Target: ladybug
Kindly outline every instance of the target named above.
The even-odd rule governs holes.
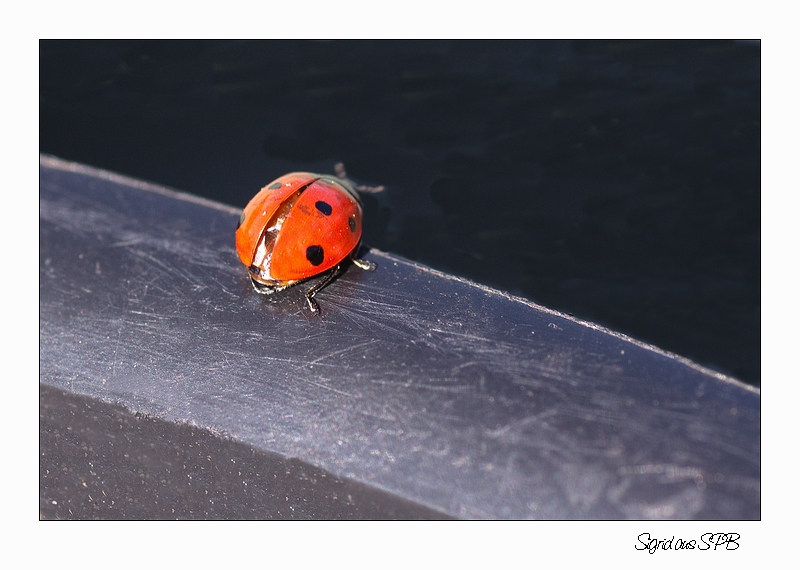
[[[236,232],[236,247],[239,258],[248,269],[254,290],[262,295],[280,291],[313,277],[325,274],[320,281],[309,288],[305,295],[308,305],[312,312],[320,310],[314,296],[339,273],[348,259],[362,270],[374,270],[374,263],[355,258],[362,238],[362,205],[356,186],[346,178],[342,164],[336,164],[337,176],[300,172],[290,173],[280,177],[263,188],[252,198],[242,212]],[[369,191],[379,191],[384,188],[357,187]]]

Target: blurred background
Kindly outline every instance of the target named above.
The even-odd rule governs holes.
[[[743,41],[41,41],[40,46],[40,151],[136,177],[241,207],[266,183],[291,170],[330,172],[339,160],[356,182],[387,187],[384,192],[365,197],[365,245],[394,253],[609,327],[755,385],[760,386],[760,103],[760,42]]]

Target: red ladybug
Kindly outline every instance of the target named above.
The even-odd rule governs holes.
[[[337,176],[299,172],[283,175],[260,190],[243,210],[236,233],[236,247],[239,258],[248,268],[252,283],[257,293],[268,294],[282,290],[312,277],[327,273],[322,280],[311,287],[305,294],[310,310],[316,312],[319,308],[313,297],[336,276],[348,258],[361,269],[370,270],[376,268],[373,263],[357,259],[356,254],[362,237],[362,209],[359,195],[353,184],[345,178],[343,167],[337,163]],[[383,188],[358,187],[365,190],[378,191]]]

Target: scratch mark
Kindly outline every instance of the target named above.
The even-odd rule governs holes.
[[[328,360],[332,357],[337,355],[346,353],[368,345],[374,344],[379,341],[375,339],[368,340],[359,344],[348,346],[339,350],[334,351],[309,362],[310,365],[316,364],[324,360]]]
[[[116,375],[115,374],[117,359],[117,355],[120,342],[121,330],[122,329],[118,329],[116,342],[114,350],[114,357],[112,365],[112,376]]]
[[[489,343],[496,344],[497,341],[484,337],[476,335],[466,333],[462,333],[453,331],[449,331],[436,328],[431,328],[429,331],[446,335],[460,337],[469,339],[483,343]]]
[[[399,328],[393,327],[383,322],[371,317],[370,313],[366,311],[354,310],[351,307],[340,304],[336,306],[353,322],[360,325],[366,324],[370,324],[390,332],[402,338],[409,338],[411,335],[406,331]],[[335,304],[332,301],[327,301],[331,304]],[[376,334],[373,330],[371,334]]]
[[[423,389],[437,392],[456,393],[462,393],[474,391],[475,387],[469,384],[449,385],[443,385],[428,383],[414,383],[412,386],[416,389]]]
[[[131,239],[126,240],[117,242],[110,245],[109,247],[115,248],[120,247],[126,247],[132,245],[137,245],[142,243],[146,241],[144,237],[138,236],[140,237],[135,237]]]
[[[643,464],[639,465],[625,466],[619,468],[618,472],[621,476],[632,475],[664,475],[667,479],[674,480],[687,479],[702,480],[705,475],[701,468],[692,466],[681,466],[669,464]]]
[[[539,414],[531,415],[525,417],[507,424],[497,429],[487,429],[485,432],[488,437],[504,439],[513,433],[517,434],[522,433],[525,427],[530,424],[538,424],[544,419],[558,415],[555,410],[549,409]]]
[[[349,398],[356,399],[356,396],[347,392],[333,388],[322,383],[317,382],[307,379],[303,380],[308,383],[329,391],[336,393]]]

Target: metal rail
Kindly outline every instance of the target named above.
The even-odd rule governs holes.
[[[375,272],[347,271],[318,295],[322,315],[308,311],[301,286],[266,298],[254,292],[232,244],[240,210],[45,155],[40,160],[40,264],[41,510],[43,518],[522,518],[543,519],[760,518],[760,391],[637,341],[509,295],[373,250],[364,255],[379,266]],[[248,457],[248,469],[231,468]]]

